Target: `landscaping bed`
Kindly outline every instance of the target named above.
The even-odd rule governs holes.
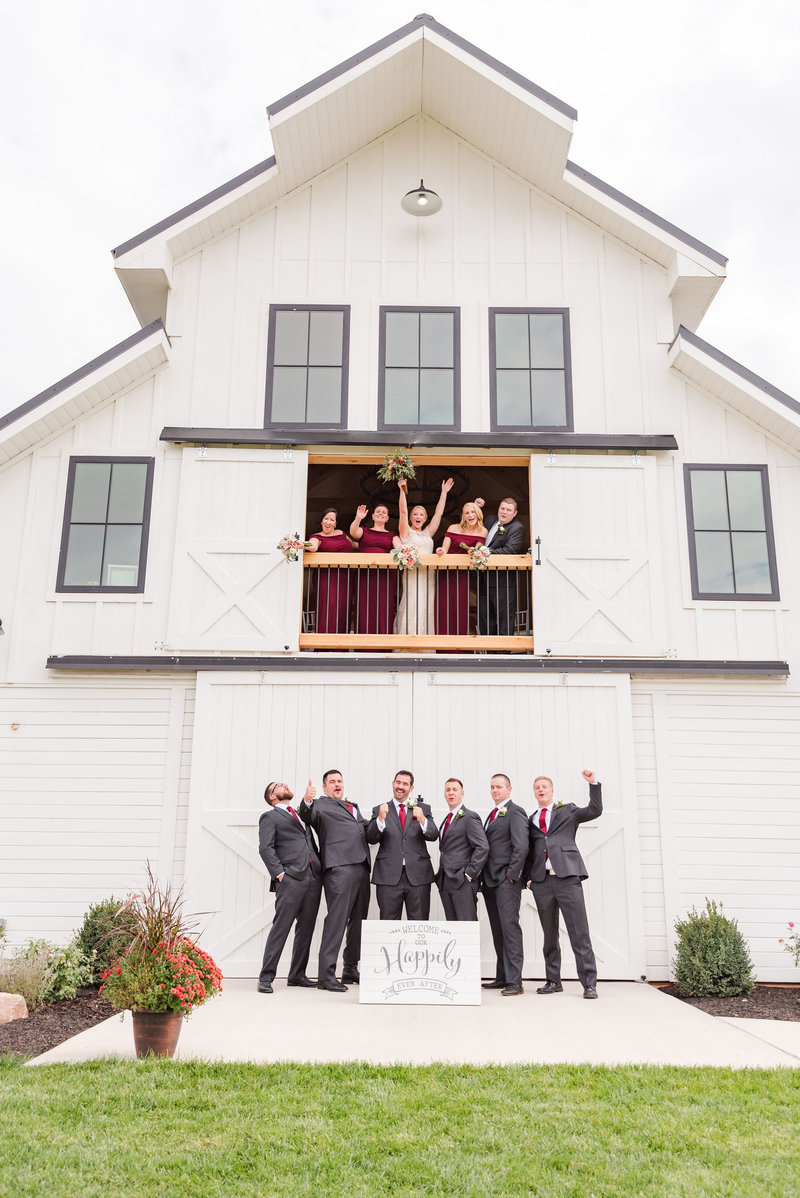
[[[45,1052],[82,1031],[103,1021],[116,1013],[114,1009],[98,992],[97,988],[84,988],[79,990],[76,998],[63,1000],[46,1005],[38,1012],[29,1014],[27,1018],[0,1025],[0,1056],[7,1054],[20,1057],[33,1058]]]
[[[658,987],[662,992],[698,1008],[711,1015],[735,1018],[769,1019],[784,1021],[800,1021],[800,987],[792,985],[757,985],[750,994],[732,997],[698,997],[682,998],[674,984]]]

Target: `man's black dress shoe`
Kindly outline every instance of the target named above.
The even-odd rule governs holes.
[[[348,992],[347,987],[336,979],[329,981],[325,981],[321,979],[316,982],[316,988],[333,992]]]
[[[259,982],[257,988],[258,993],[267,994],[273,994],[273,988],[270,982],[263,983]]]
[[[308,988],[312,988],[316,986],[315,982],[306,976],[288,980],[286,985],[291,986]]]
[[[598,999],[598,993],[595,987],[589,986],[584,988],[584,992],[583,997],[586,999]]]
[[[537,994],[544,995],[556,993],[563,991],[563,985],[559,982],[547,981],[544,986],[537,988]]]
[[[502,996],[513,996],[522,995],[524,991],[522,984],[509,984],[501,992]]]
[[[482,983],[482,988],[488,990],[499,989],[503,989],[506,985],[505,981],[495,980],[490,982]]]
[[[342,983],[346,985],[357,985],[360,981],[360,976],[358,972],[352,971],[345,971],[342,975]]]

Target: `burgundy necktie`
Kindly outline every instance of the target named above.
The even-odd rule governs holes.
[[[288,806],[288,810],[305,834],[305,829],[296,812],[293,808],[289,807]]]
[[[547,830],[547,826],[546,809],[540,809],[539,822],[539,827],[542,833],[546,834]]]
[[[399,816],[402,830],[404,831],[406,822],[406,809],[405,804],[399,804]]]
[[[353,804],[347,801],[345,801],[345,805],[347,809],[351,816],[353,815]]]
[[[447,817],[443,826],[440,839],[442,839],[449,828],[452,819],[453,817],[451,812]]]
[[[490,825],[494,820],[497,814],[497,807],[495,807],[490,814],[488,823],[489,821]]]

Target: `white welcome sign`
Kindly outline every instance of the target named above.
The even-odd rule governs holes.
[[[481,1004],[480,969],[480,926],[478,922],[365,921],[362,925],[359,1003],[453,1006]]]

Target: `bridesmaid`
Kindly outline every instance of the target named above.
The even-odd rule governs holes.
[[[331,566],[317,568],[316,633],[349,633],[351,593],[350,569]],[[321,520],[321,530],[311,535],[307,544],[306,553],[351,553],[353,549],[352,543],[346,534],[337,528],[337,509],[330,507],[323,512]]]
[[[469,635],[470,578],[468,570],[453,569],[437,572],[436,607],[436,631],[438,635]],[[462,508],[461,522],[448,527],[442,546],[436,550],[437,555],[456,554],[466,554],[473,546],[484,543],[487,533],[483,523],[481,508],[468,501]]]
[[[358,578],[355,590],[355,632],[359,633],[387,635],[392,633],[396,605],[397,571],[378,567],[364,567],[357,570]],[[361,523],[367,517],[368,509],[366,505],[360,505],[349,530],[350,537],[357,541],[359,553],[387,554],[400,544],[399,538],[385,527],[389,518],[388,506],[379,502],[372,512],[372,527],[362,528]]]

